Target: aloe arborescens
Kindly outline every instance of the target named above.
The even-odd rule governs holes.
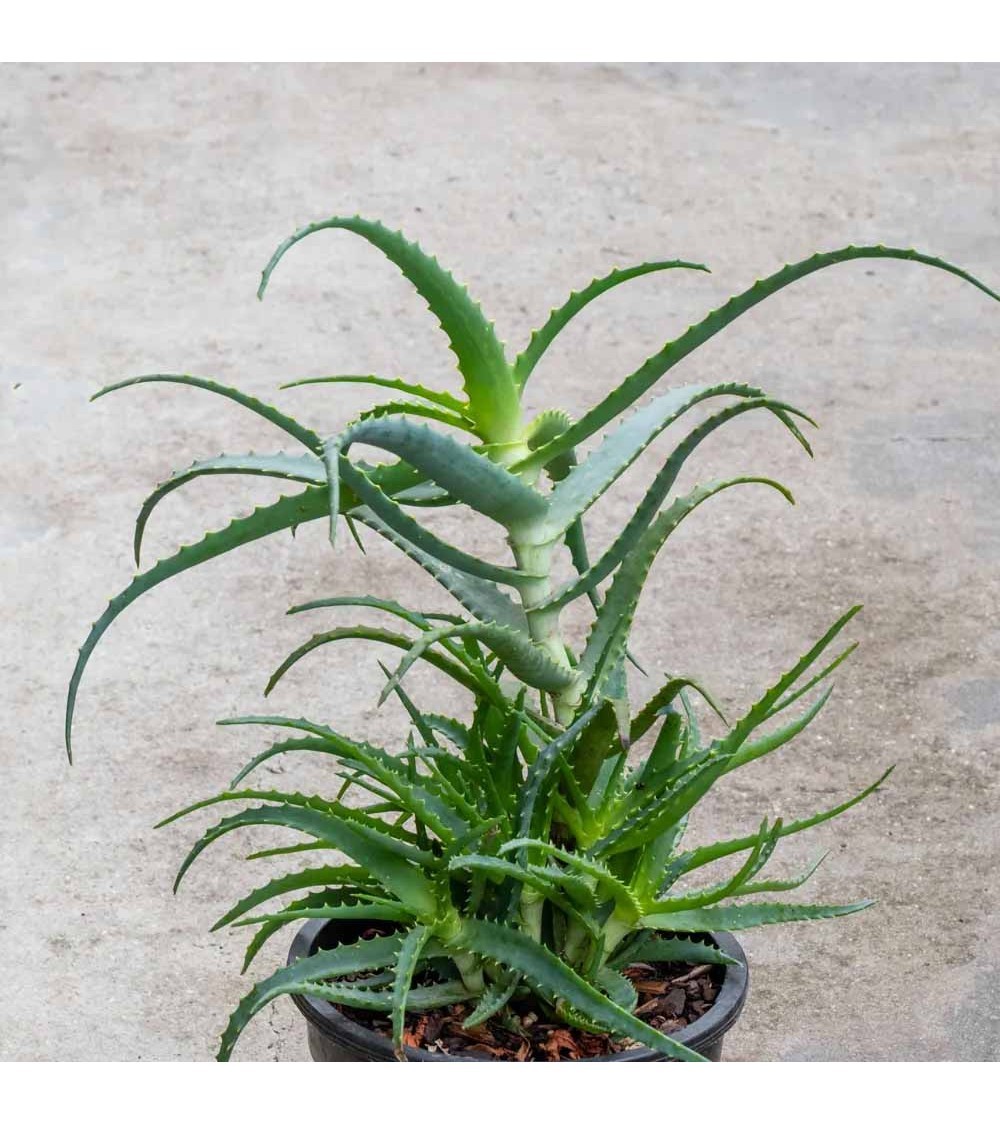
[[[461,395],[376,376],[345,376],[304,382],[363,382],[406,396],[369,410],[341,432],[325,438],[275,408],[231,388],[188,375],[146,375],[105,389],[163,381],[192,385],[232,399],[273,423],[302,451],[214,457],[175,474],[153,492],[141,510],[134,539],[137,563],[146,520],[164,494],[204,474],[242,473],[278,477],[303,486],[139,573],[92,627],[71,681],[66,722],[67,750],[79,676],[100,636],[126,606],[161,581],[245,543],[325,517],[333,540],[341,517],[354,535],[362,523],[404,551],[455,598],[455,614],[423,613],[388,599],[340,592],[294,610],[361,606],[383,611],[393,627],[339,626],[313,637],[283,661],[267,690],[303,655],[332,641],[362,639],[397,648],[403,653],[382,694],[398,696],[412,723],[408,741],[390,752],[317,723],[270,714],[228,721],[284,728],[286,735],[255,757],[224,792],[175,815],[233,800],[246,806],[205,832],[182,866],[181,875],[208,844],[239,827],[265,824],[297,829],[308,841],[277,852],[336,850],[350,861],[306,867],[249,893],[217,923],[257,926],[245,963],[285,924],[308,916],[388,922],[388,935],[320,952],[272,974],[245,996],[223,1034],[220,1058],[227,1058],[247,1021],[270,1000],[288,992],[319,996],[359,1009],[390,1011],[398,1051],[406,1012],[468,1000],[470,1025],[485,1021],[526,990],[563,1022],[632,1038],[673,1058],[699,1057],[634,1015],[636,993],[621,969],[636,959],[719,961],[720,952],[685,935],[853,913],[869,903],[791,905],[758,897],[799,887],[814,869],[786,879],[760,876],[780,840],[838,815],[875,791],[888,774],[848,801],[804,819],[767,821],[744,836],[686,850],[681,842],[689,814],[718,778],[786,744],[814,719],[830,695],[824,681],[850,651],[827,651],[856,611],[852,609],[717,739],[701,736],[689,696],[707,692],[685,676],[668,679],[635,714],[628,705],[626,667],[630,627],[649,569],[674,528],[700,504],[731,486],[762,483],[792,500],[784,486],[757,475],[710,481],[678,496],[674,488],[682,467],[714,429],[748,411],[765,410],[808,452],[805,413],[753,386],[732,382],[668,389],[626,415],[682,359],[765,297],[817,270],[862,257],[907,259],[954,273],[998,300],[997,294],[957,267],[911,250],[866,245],[813,256],[762,279],[671,341],[578,420],[555,408],[526,419],[521,396],[536,364],[563,327],[593,299],[631,278],[663,269],[704,267],[681,261],[658,261],[612,272],[569,296],[511,363],[480,308],[435,259],[379,223],[353,216],[307,226],[279,247],[261,278],[261,295],[277,262],[298,240],[319,230],[350,230],[381,250],[416,287],[448,337],[463,382]],[[660,433],[701,403],[709,408],[671,452],[611,546],[591,561],[583,523],[589,509]],[[294,751],[328,754],[342,785],[322,797],[247,788],[243,779],[269,757]],[[419,518],[424,507],[464,504],[502,527],[512,554],[508,565],[497,565],[440,538]],[[469,714],[450,718],[423,711],[402,686],[405,672],[417,660],[427,661],[467,691]],[[592,625],[580,651],[572,651],[559,624],[563,609],[582,597],[592,606]],[[686,877],[727,857],[741,857],[736,870],[701,885]],[[355,445],[380,449],[396,460],[372,465],[351,457]],[[567,548],[576,576],[558,586],[552,561]],[[771,722],[815,688],[817,697],[793,718]],[[346,789],[365,791],[368,804],[345,804]],[[601,443],[584,455],[583,443],[606,430]],[[264,905],[287,893],[293,900],[278,908]]]

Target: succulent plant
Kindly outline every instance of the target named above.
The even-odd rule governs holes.
[[[367,383],[405,396],[367,410],[342,431],[323,437],[276,408],[232,388],[190,375],[149,375],[123,381],[99,393],[143,383],[177,382],[227,397],[273,423],[302,449],[295,453],[219,455],[172,474],[143,504],[134,534],[137,565],[146,521],[164,495],[204,474],[263,474],[303,486],[140,572],[93,625],[70,684],[66,721],[67,752],[79,679],[100,636],[131,602],[166,579],[254,540],[315,520],[328,519],[332,542],[342,518],[355,537],[361,523],[400,549],[447,590],[457,604],[454,614],[422,612],[384,597],[340,591],[290,611],[363,607],[383,612],[390,626],[342,625],[310,637],[272,675],[267,691],[303,656],[332,642],[365,639],[403,652],[380,697],[398,697],[411,722],[406,744],[386,749],[345,736],[323,723],[268,714],[224,721],[269,726],[285,733],[241,770],[228,789],[167,819],[233,800],[245,806],[206,831],[184,861],[177,881],[209,843],[247,825],[293,828],[307,841],[261,854],[337,851],[350,861],[312,866],[272,880],[240,900],[216,925],[257,925],[244,969],[277,930],[304,917],[384,922],[387,934],[323,951],[279,970],[252,988],[228,1021],[218,1058],[227,1059],[248,1019],[278,995],[297,993],[390,1015],[400,1056],[405,1012],[468,1001],[470,1026],[484,1022],[527,991],[558,1021],[627,1037],[677,1059],[700,1057],[635,1016],[636,991],[621,969],[639,958],[719,963],[725,955],[697,937],[711,931],[850,914],[871,904],[791,904],[762,897],[800,887],[816,868],[783,879],[761,875],[781,839],[840,815],[876,790],[891,770],[849,800],[801,820],[765,820],[742,836],[686,850],[682,841],[689,814],[720,778],[788,743],[815,719],[831,694],[826,681],[854,646],[830,656],[830,647],[860,607],[851,608],[736,721],[728,724],[706,690],[685,675],[669,677],[636,712],[629,705],[626,670],[630,629],[649,570],[674,529],[703,502],[732,487],[757,484],[793,500],[782,484],[758,475],[712,480],[677,495],[677,477],[705,438],[747,411],[766,410],[807,453],[806,413],[756,387],[734,382],[673,387],[636,406],[684,357],[774,292],[821,269],[856,259],[900,258],[945,270],[1000,298],[964,270],[913,250],[864,245],[816,255],[766,276],[665,345],[578,420],[555,407],[526,418],[521,397],[536,365],[561,330],[591,301],[633,278],[661,270],[706,268],[685,261],[653,261],[596,278],[554,310],[512,363],[479,306],[439,263],[398,232],[356,216],[307,225],[279,247],[263,273],[259,296],[288,248],[319,230],[352,231],[383,252],[416,288],[444,330],[462,379],[461,394],[376,376],[341,376],[302,383]],[[591,561],[584,524],[591,507],[660,434],[702,403],[708,409],[674,447],[609,547]],[[461,504],[501,526],[512,555],[508,566],[493,563],[437,536],[420,517],[423,508]],[[337,781],[326,796],[247,788],[244,778],[272,756],[301,751],[329,756]],[[405,691],[404,674],[417,660],[427,662],[469,694],[467,713],[453,718],[424,711]],[[561,626],[562,610],[585,598],[593,618],[584,645],[573,652]],[[693,694],[719,714],[725,733],[709,739],[699,731]],[[713,883],[688,878],[731,856],[739,861]],[[350,457],[354,446],[373,447],[397,459],[373,465]],[[565,548],[575,576],[558,584],[555,563]],[[364,794],[367,804],[345,803],[350,788]],[[784,714],[809,695],[793,719]]]

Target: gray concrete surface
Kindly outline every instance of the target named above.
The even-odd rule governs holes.
[[[207,932],[214,917],[264,873],[234,862],[249,846],[229,839],[198,863],[176,900],[169,891],[174,868],[206,818],[153,833],[160,816],[221,786],[264,736],[216,729],[214,719],[258,708],[265,676],[311,625],[282,611],[307,596],[372,588],[432,604],[444,598],[388,546],[330,555],[320,526],[259,544],[165,586],[128,612],[107,636],[82,687],[73,770],[60,749],[64,688],[88,623],[130,576],[131,519],[153,482],[199,455],[279,445],[268,428],[229,404],[184,388],[140,388],[88,406],[87,396],[107,381],[149,371],[198,371],[268,396],[286,378],[336,372],[416,373],[449,386],[450,357],[418,298],[372,250],[348,236],[318,236],[288,258],[263,306],[253,299],[258,272],[276,243],[302,222],[355,209],[404,227],[465,278],[515,346],[565,293],[613,265],[666,255],[707,261],[714,273],[647,277],[587,310],[536,372],[529,400],[581,411],[664,340],[778,264],[853,241],[918,246],[1000,283],[1000,68],[980,66],[6,66],[0,73],[0,140],[4,244],[0,264],[0,548],[3,805],[0,817],[0,1058],[204,1060],[247,983],[237,975],[241,936]],[[745,419],[703,453],[698,476],[745,468],[780,475],[799,497],[795,510],[766,495],[721,498],[686,524],[658,565],[643,604],[634,647],[651,671],[692,670],[737,709],[855,600],[867,604],[852,633],[862,643],[815,733],[723,784],[700,814],[700,838],[832,804],[898,762],[890,786],[841,821],[786,844],[779,869],[830,848],[809,898],[875,897],[877,908],[846,920],[750,931],[753,995],[729,1045],[732,1059],[970,1060],[1000,1056],[1000,941],[997,936],[1000,488],[1000,308],[954,278],[906,262],[842,265],[787,289],[686,361],[677,379],[748,378],[814,413],[822,423],[811,464],[772,425]],[[371,650],[318,655],[290,675],[273,702],[391,740],[401,716],[372,706],[380,676]],[[149,528],[150,559],[277,492],[272,485],[209,481],[169,497]],[[304,1030],[285,999],[250,1026],[239,1059],[305,1059]],[[314,389],[279,393],[306,419],[331,430],[357,410],[365,393]],[[605,541],[652,469],[633,471],[603,503],[595,535]],[[323,783],[302,761],[273,766],[283,786]],[[438,707],[459,702],[434,678],[416,675],[413,686]],[[260,963],[267,970],[285,954],[279,939]]]

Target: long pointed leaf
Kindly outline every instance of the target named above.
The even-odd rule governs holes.
[[[540,329],[533,331],[528,345],[518,356],[514,364],[514,377],[519,387],[523,388],[539,360],[557,336],[576,315],[595,299],[617,286],[632,279],[658,271],[679,268],[710,272],[705,265],[678,260],[648,262],[622,269],[616,268],[606,275],[593,280],[580,291],[574,291],[562,305],[552,310],[546,322]]]
[[[331,844],[364,868],[378,871],[380,881],[405,904],[411,907],[418,915],[434,916],[437,906],[432,883],[419,868],[396,853],[395,842],[350,820],[338,809],[339,815],[332,815],[331,810],[287,805],[281,806],[264,806],[246,809],[210,828],[193,847],[182,864],[175,883],[175,889],[193,862],[207,846],[229,832],[245,826],[259,824],[293,828]]]
[[[473,302],[465,288],[415,243],[409,242],[401,233],[360,217],[335,217],[303,227],[280,245],[263,271],[258,296],[262,298],[273,270],[290,246],[311,234],[324,229],[344,229],[359,235],[383,252],[416,288],[445,332],[463,378],[470,411],[484,437],[493,443],[512,440],[519,413],[518,391],[502,347],[479,305]]]
[[[158,373],[126,379],[107,386],[91,396],[91,402],[112,392],[126,387],[150,383],[170,383],[191,386],[218,394],[240,404],[275,425],[300,442],[315,454],[321,454],[323,440],[313,431],[278,409],[234,388],[200,377],[184,374],[162,374]]]
[[[756,836],[744,836],[703,846],[677,856],[677,877],[704,865],[737,853],[753,846]],[[855,796],[832,808],[802,819],[783,823],[780,835],[784,838],[835,818],[859,803],[878,790],[885,782],[895,767],[888,769],[872,784]]]
[[[313,455],[292,456],[284,453],[261,455],[251,453],[242,455],[223,455],[213,458],[196,461],[186,469],[175,472],[144,500],[136,522],[133,546],[136,565],[140,563],[141,545],[146,525],[154,509],[167,494],[192,480],[204,475],[234,474],[273,477],[307,484],[324,485],[326,478],[321,460]]]
[[[444,489],[455,498],[505,527],[543,517],[549,507],[546,498],[504,467],[448,435],[404,419],[391,417],[358,422],[325,444],[324,458],[330,481],[331,516],[338,513],[337,480],[341,458],[353,444],[361,443],[383,449],[397,456]]]
[[[374,969],[382,968],[395,962],[399,954],[401,936],[395,934],[323,951],[280,969],[265,980],[255,985],[233,1013],[223,1034],[218,1057],[219,1061],[228,1061],[236,1041],[250,1019],[268,1003],[279,996],[294,991],[300,986]]]
[[[386,378],[373,375],[344,375],[301,379],[283,384],[279,389],[290,389],[309,385],[328,384],[365,384],[400,391],[428,401],[460,414],[466,409],[467,404],[446,392],[437,391],[422,385],[398,379]]]
[[[754,388],[746,387],[747,397],[715,413],[694,428],[677,446],[657,474],[642,500],[616,538],[596,562],[581,569],[578,577],[541,604],[541,608],[559,608],[585,593],[593,600],[593,591],[630,553],[638,539],[655,519],[687,460],[709,435],[727,422],[750,410],[767,409],[789,427],[789,420],[783,413],[784,404],[768,397]],[[796,428],[792,427],[793,432],[801,438]]]
[[[440,563],[472,576],[517,587],[536,580],[539,576],[526,574],[516,569],[492,564],[451,545],[433,533],[404,511],[402,507],[371,482],[367,474],[354,467],[346,457],[342,457],[339,466],[339,478],[387,525],[408,542]]]
[[[652,563],[672,532],[699,504],[725,490],[739,484],[758,483],[772,487],[792,503],[792,496],[783,486],[767,478],[743,477],[722,481],[715,481],[696,488],[675,502],[655,520],[637,542],[617,573],[606,598],[594,621],[578,670],[588,679],[590,695],[593,699],[620,664],[635,611]]]
[[[732,906],[712,906],[694,910],[645,915],[639,923],[646,928],[670,930],[680,932],[730,931],[777,923],[822,919],[853,914],[874,905],[874,900],[862,900],[854,903],[839,905],[811,904],[760,903]]]
[[[414,972],[421,954],[432,932],[426,926],[416,926],[407,933],[402,942],[398,959],[396,964],[392,998],[392,1036],[396,1057],[401,1060],[405,1060],[403,1040],[404,1025],[407,1002]]]
[[[406,655],[381,693],[380,703],[384,701],[416,660],[429,659],[433,651],[430,646],[444,639],[460,636],[475,638],[500,657],[506,667],[517,676],[520,681],[544,691],[555,692],[567,687],[575,678],[573,671],[556,664],[541,647],[536,644],[524,633],[491,623],[471,622],[460,625],[448,626],[422,633],[410,646]]]
[[[65,720],[65,738],[67,753],[72,761],[71,739],[72,723],[78,687],[89,658],[101,637],[114,620],[141,595],[165,580],[233,549],[282,530],[297,526],[326,513],[326,490],[308,488],[303,493],[283,498],[268,506],[255,509],[250,515],[234,520],[224,529],[209,533],[198,543],[183,547],[175,554],[157,563],[149,570],[139,575],[118,595],[110,601],[107,608],[94,624],[79,654],[69,686]]]
[[[560,535],[601,496],[606,489],[631,465],[659,433],[693,406],[707,398],[725,394],[738,395],[750,400],[730,408],[723,420],[764,404],[753,401],[762,397],[757,389],[741,384],[722,384],[714,387],[699,386],[678,388],[657,397],[623,421],[616,430],[607,436],[599,447],[555,486],[549,499],[549,509],[543,523],[550,538]],[[655,484],[652,499],[640,509],[651,516],[659,507],[669,487],[662,486],[665,480],[672,482],[684,460],[707,434],[704,425],[698,428],[696,440],[689,439],[682,444]],[[767,399],[767,409],[806,416],[787,404]]]
[[[243,897],[211,927],[213,932],[229,924],[263,902],[292,891],[321,886],[354,887],[371,885],[372,877],[360,867],[349,865],[337,865],[309,869],[277,877]]]
[[[540,464],[578,446],[634,403],[675,365],[747,311],[789,284],[819,270],[841,262],[869,258],[890,258],[914,261],[947,271],[967,281],[999,302],[1000,295],[966,272],[940,259],[928,256],[911,249],[899,249],[882,246],[850,246],[837,251],[817,254],[798,263],[786,266],[732,298],[652,356],[599,403],[561,435],[513,468],[519,470],[527,463]]]
[[[415,643],[413,639],[402,634],[382,629],[360,625],[339,628],[315,634],[286,657],[271,676],[265,689],[265,696],[269,694],[288,670],[307,654],[326,644],[346,639],[363,639],[384,644],[410,652]],[[482,691],[482,682],[451,658],[433,649],[426,649],[416,655],[446,674],[475,695]]]
[[[454,944],[468,951],[497,961],[519,972],[546,997],[569,1005],[588,1019],[621,1036],[627,1036],[669,1057],[691,1061],[705,1061],[696,1052],[659,1032],[609,999],[580,976],[548,949],[521,932],[499,924],[482,920],[466,919]]]
[[[432,577],[475,617],[481,621],[526,631],[527,623],[523,609],[491,582],[462,573],[436,560],[404,537],[399,535],[366,506],[351,509],[350,516],[376,531],[414,561]]]

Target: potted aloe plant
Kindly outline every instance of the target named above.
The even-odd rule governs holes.
[[[683,261],[657,261],[614,271],[570,295],[511,362],[479,307],[433,257],[380,223],[350,216],[309,225],[281,244],[263,274],[260,296],[280,258],[299,240],[320,230],[352,231],[382,251],[413,284],[441,325],[457,360],[463,388],[456,393],[394,378],[346,376],[304,382],[361,382],[402,395],[366,411],[340,432],[324,436],[241,391],[189,375],[147,375],[105,389],[169,381],[227,397],[273,423],[299,451],[213,457],[172,475],[143,503],[134,537],[137,564],[145,522],[165,494],[203,475],[232,473],[270,476],[296,483],[295,492],[230,523],[139,574],[94,623],[72,675],[66,715],[67,752],[78,685],[91,652],[112,621],[140,595],[176,574],[252,541],[312,520],[328,520],[331,543],[342,520],[357,542],[360,524],[401,550],[453,595],[453,614],[430,613],[371,592],[339,590],[291,610],[364,607],[385,613],[386,628],[342,624],[307,639],[272,675],[267,692],[305,655],[334,642],[364,640],[398,650],[380,699],[399,698],[411,727],[402,745],[379,747],[316,721],[267,714],[223,721],[275,728],[279,740],[257,754],[224,791],[178,812],[163,824],[209,806],[241,805],[201,836],[181,866],[178,881],[207,845],[244,826],[277,825],[301,833],[302,843],[269,850],[304,864],[244,896],[216,925],[257,926],[243,969],[279,929],[304,919],[287,964],[253,986],[228,1021],[217,1057],[227,1060],[246,1023],[274,998],[290,994],[307,1017],[314,1058],[462,1058],[462,1042],[499,1058],[574,1057],[638,1060],[719,1058],[721,1036],[738,1016],[747,988],[746,958],[730,932],[764,924],[850,915],[872,904],[789,903],[769,896],[799,888],[815,868],[784,878],[762,873],[782,839],[840,815],[876,790],[890,772],[839,805],[790,822],[764,820],[744,835],[688,849],[683,840],[687,820],[713,785],[735,770],[780,748],[811,724],[830,696],[829,676],[852,650],[834,644],[860,607],[849,608],[743,715],[728,723],[704,688],[681,673],[653,686],[641,707],[631,707],[627,690],[630,629],[649,570],[674,529],[701,504],[729,488],[760,485],[793,499],[781,483],[755,475],[708,481],[680,494],[674,486],[682,469],[716,428],[750,411],[767,411],[807,453],[807,414],[753,386],[733,382],[661,388],[664,376],[691,352],[768,296],[819,269],[860,258],[899,258],[943,269],[1000,298],[964,270],[912,250],[863,245],[813,256],[764,278],[667,344],[579,419],[553,408],[526,418],[521,396],[540,358],[565,325],[595,298],[630,279],[662,269],[705,269]],[[704,405],[599,558],[588,554],[585,521],[592,506],[658,435]],[[421,518],[421,509],[461,504],[503,528],[511,559],[501,566],[440,537]],[[329,758],[331,785],[315,796],[254,788],[246,779],[265,760],[296,751]],[[403,687],[406,671],[424,660],[461,689],[467,705],[454,717],[428,713]],[[593,621],[581,647],[569,646],[560,615],[585,598]],[[724,733],[710,739],[699,731],[693,694],[719,714]],[[372,464],[355,457],[357,446],[381,451],[395,460]],[[575,577],[557,582],[554,564],[565,549]],[[545,1029],[545,1052],[531,1027]]]

